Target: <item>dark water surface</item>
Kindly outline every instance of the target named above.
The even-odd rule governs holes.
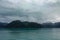
[[[60,40],[60,28],[51,28],[53,29],[49,28],[41,28],[43,29],[33,30],[8,30],[4,29],[0,30],[0,40]]]

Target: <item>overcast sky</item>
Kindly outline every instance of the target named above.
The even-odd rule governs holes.
[[[0,0],[0,22],[10,22],[14,20],[19,20],[23,21],[36,22],[40,23],[49,22],[60,22],[60,0]]]

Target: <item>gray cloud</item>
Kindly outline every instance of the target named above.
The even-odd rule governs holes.
[[[2,22],[9,22],[13,20],[22,20],[22,21],[30,21],[31,22],[32,21],[33,22],[43,23],[43,22],[57,22],[60,21],[60,14],[59,13],[60,13],[59,9],[60,10],[60,1],[59,0],[33,0],[33,1],[31,0],[31,1],[29,0],[28,2],[27,0],[0,0],[0,21],[2,21]],[[8,19],[8,20],[7,19]],[[7,21],[6,20],[7,20]]]

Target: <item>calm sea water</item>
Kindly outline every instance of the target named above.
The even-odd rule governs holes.
[[[8,30],[4,29],[0,30],[0,40],[60,40],[60,28],[51,28],[53,29],[49,28],[51,29],[47,28],[41,28],[43,29],[33,30]]]

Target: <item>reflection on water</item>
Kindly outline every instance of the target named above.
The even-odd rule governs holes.
[[[50,28],[42,28],[44,29],[34,30],[0,30],[0,40],[60,40],[60,29],[58,28],[48,29]]]

